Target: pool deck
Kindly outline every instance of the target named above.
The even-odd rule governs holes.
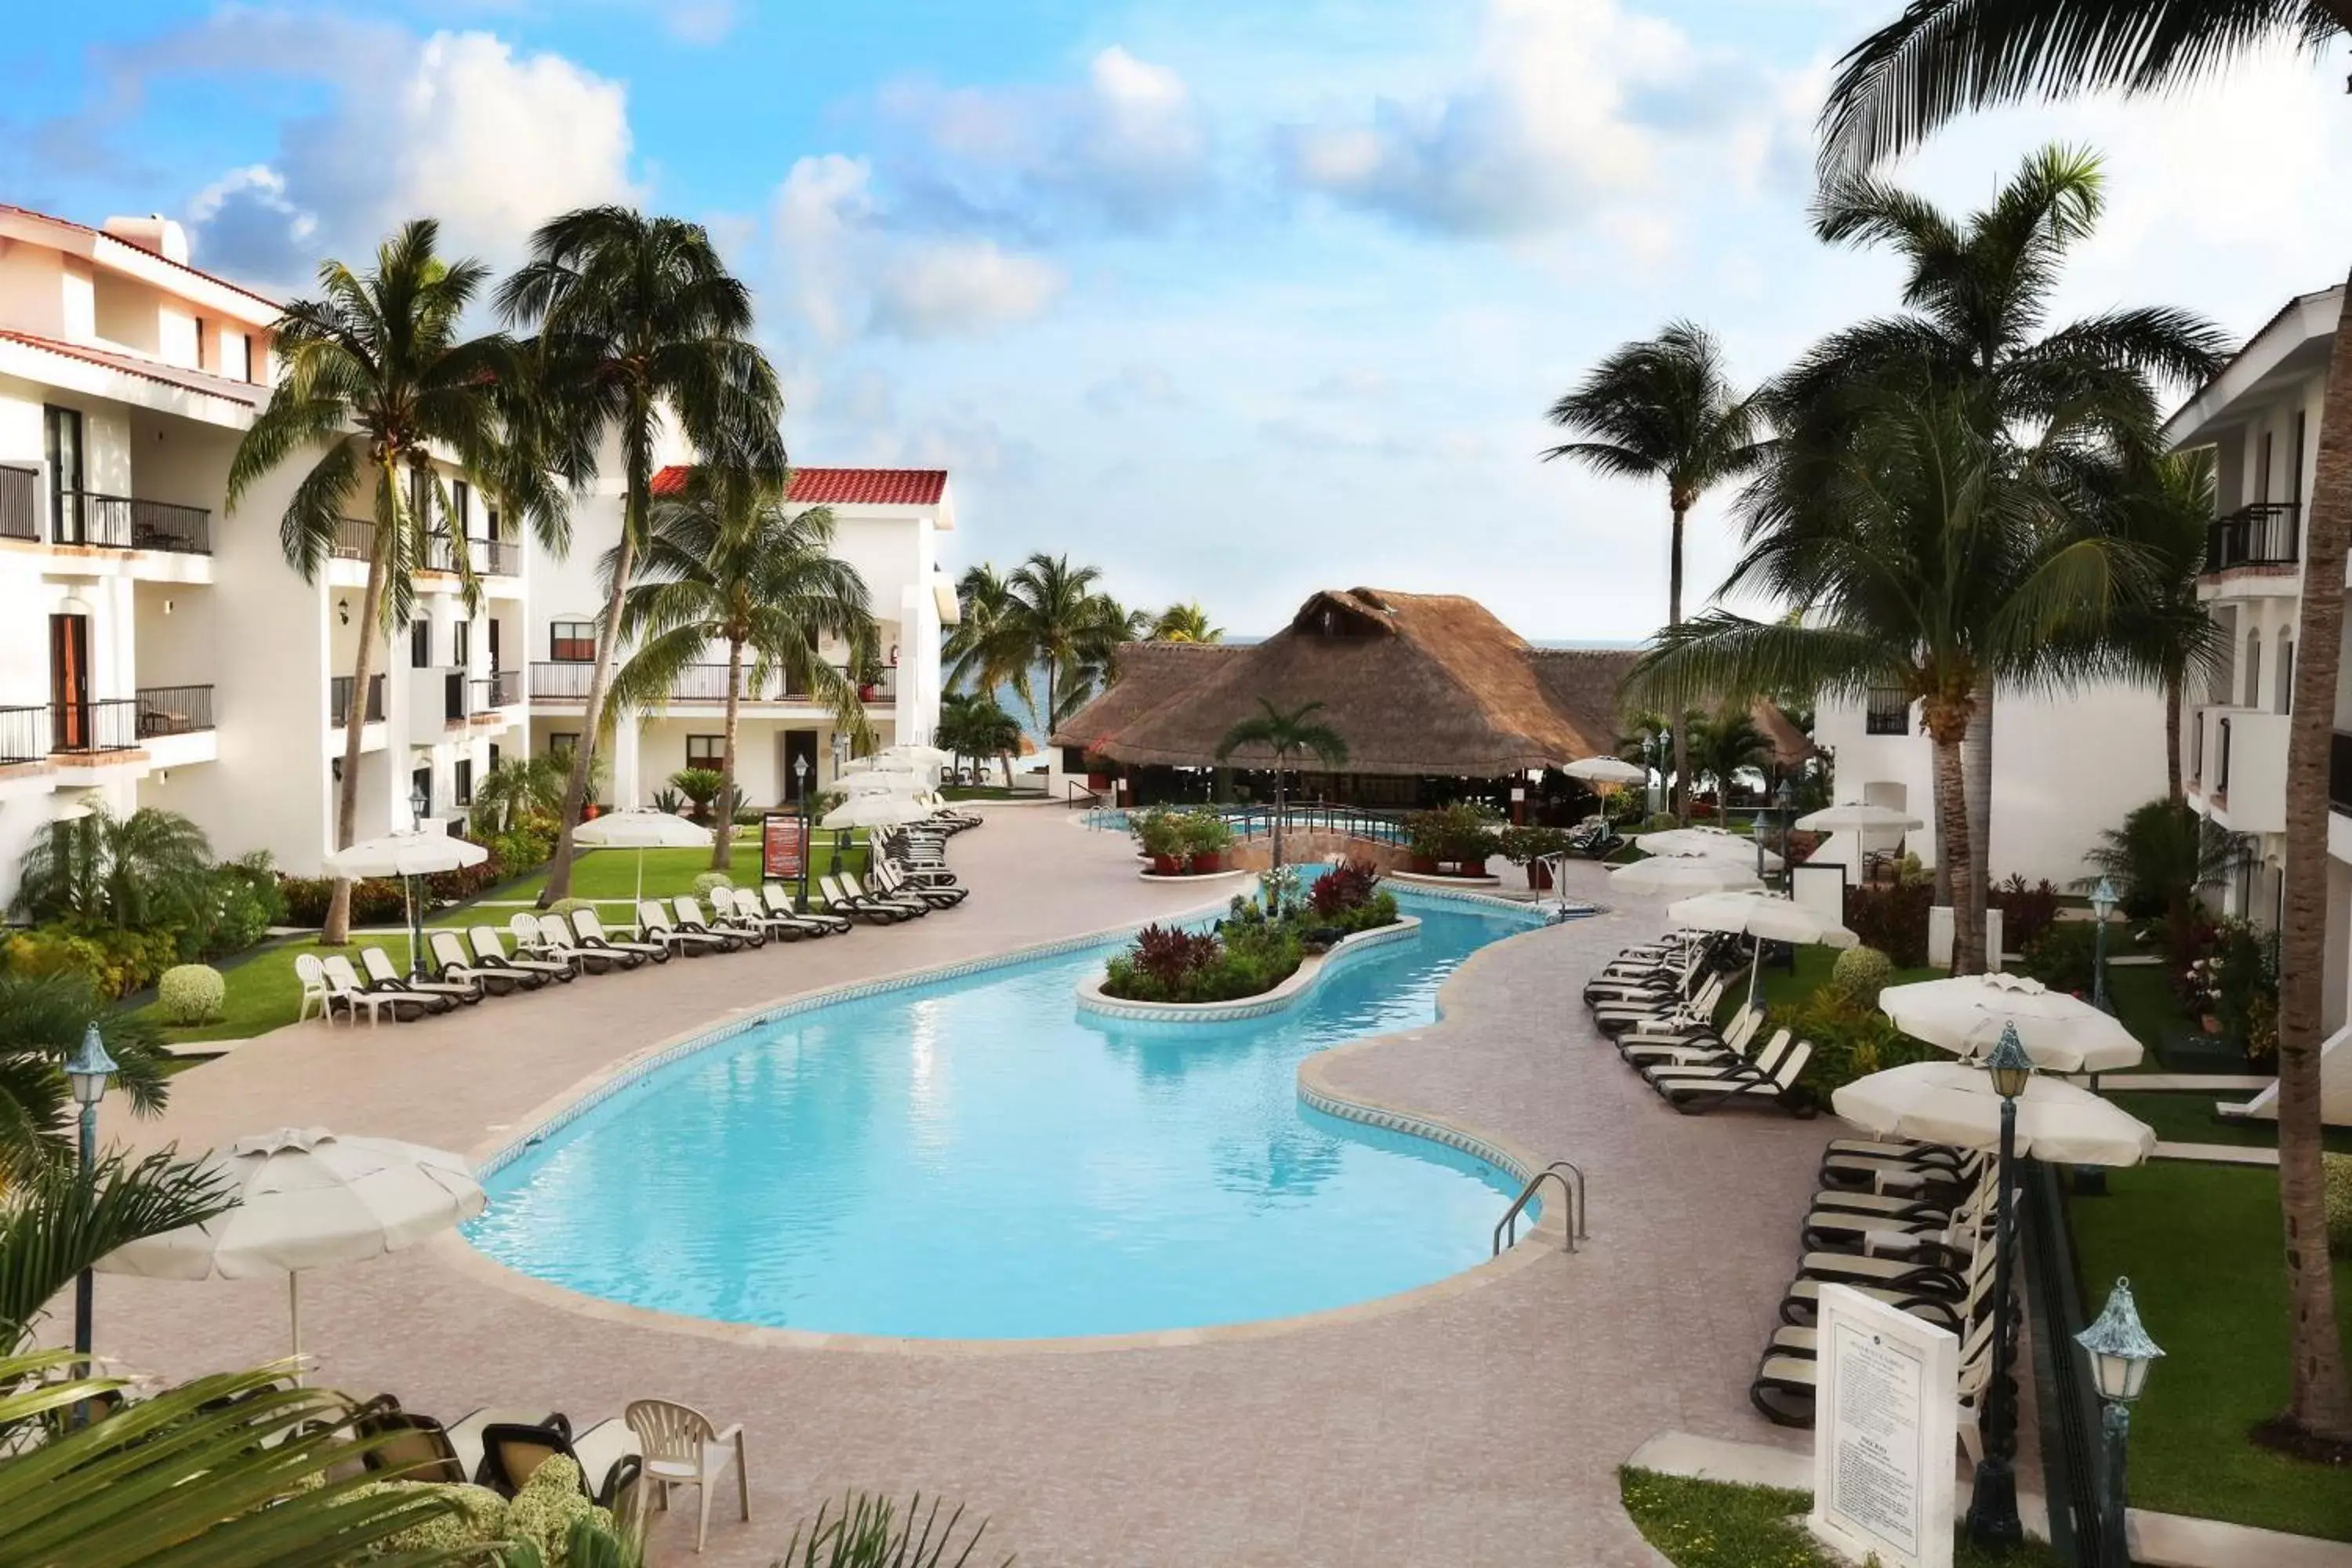
[[[703,1558],[691,1552],[691,1505],[654,1523],[657,1561],[765,1565],[819,1500],[850,1487],[961,1500],[1024,1564],[1656,1564],[1618,1505],[1614,1468],[1660,1431],[1801,1449],[1807,1437],[1771,1427],[1748,1407],[1744,1389],[1795,1258],[1795,1235],[1829,1123],[1743,1111],[1685,1118],[1650,1093],[1593,1032],[1575,994],[1592,964],[1664,926],[1661,904],[1625,901],[1612,913],[1520,936],[1480,952],[1447,985],[1443,1023],[1320,1060],[1318,1083],[1339,1097],[1416,1110],[1584,1167],[1591,1177],[1591,1239],[1580,1255],[1530,1251],[1375,1310],[1352,1310],[1278,1331],[1202,1332],[1194,1344],[1085,1352],[814,1349],[664,1326],[518,1282],[448,1241],[303,1279],[304,1331],[323,1383],[452,1419],[480,1405],[543,1405],[586,1426],[643,1395],[680,1399],[748,1429],[754,1524],[740,1526],[722,1493]],[[904,927],[599,978],[401,1027],[283,1029],[182,1076],[161,1121],[111,1121],[110,1132],[194,1149],[283,1124],[318,1124],[473,1152],[496,1143],[599,1068],[696,1026],[794,994],[1198,909],[1201,890],[1142,881],[1124,838],[1076,829],[1060,811],[1018,806],[952,842],[950,857],[975,894],[966,906]],[[178,1376],[270,1359],[286,1347],[283,1285],[106,1278],[98,1286],[98,1349],[142,1370]],[[1579,866],[1571,894],[1605,898],[1600,868]]]

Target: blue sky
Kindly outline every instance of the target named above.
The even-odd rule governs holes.
[[[1808,236],[1811,123],[1832,61],[1897,0],[864,0],[856,5],[713,0],[420,0],[344,8],[121,1],[17,16],[0,71],[0,198],[82,219],[158,209],[190,223],[199,262],[265,286],[299,289],[320,254],[358,255],[404,216],[433,212],[458,246],[506,263],[540,217],[586,200],[627,199],[706,221],[760,296],[761,331],[792,389],[787,431],[800,462],[946,465],[962,518],[950,563],[1061,550],[1102,564],[1112,591],[1139,603],[1197,597],[1234,631],[1268,631],[1315,586],[1360,584],[1475,594],[1530,637],[1640,637],[1663,618],[1663,498],[1539,462],[1544,407],[1599,354],[1678,315],[1715,327],[1743,378],[1766,375],[1825,331],[1894,303],[1895,269],[1884,257],[1825,251]],[[2352,142],[2343,60],[2270,59],[2189,99],[2000,112],[1955,128],[1899,174],[1948,206],[1980,202],[2027,149],[2056,137],[2106,153],[2110,215],[2068,278],[2066,311],[2163,300],[2201,310],[2242,336],[2294,293],[2340,279],[2352,255],[2352,206],[2336,200]],[[1694,528],[1694,584],[1715,583],[1733,553],[1718,501]]]

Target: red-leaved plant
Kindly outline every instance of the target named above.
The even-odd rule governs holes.
[[[1314,885],[1310,901],[1315,913],[1329,919],[1370,902],[1381,876],[1378,868],[1368,859],[1350,858],[1332,867]]]
[[[1171,993],[1196,971],[1217,963],[1222,955],[1222,944],[1215,933],[1192,931],[1154,924],[1146,927],[1138,936],[1133,960],[1138,970]]]

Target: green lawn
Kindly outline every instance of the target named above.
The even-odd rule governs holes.
[[[342,951],[358,966],[358,947],[381,946],[395,965],[405,969],[409,945],[406,936],[370,934],[357,935],[353,946],[340,950],[324,949],[314,940],[295,940],[267,947],[240,964],[222,970],[226,987],[223,1016],[212,1023],[183,1028],[163,1024],[154,1004],[140,1009],[137,1015],[161,1024],[166,1043],[174,1047],[247,1038],[293,1022],[299,1005],[300,986],[293,967],[297,954]]]
[[[1766,968],[1760,986],[1768,1010],[1785,1008],[1801,1002],[1831,980],[1837,952],[1817,945],[1796,948],[1794,971],[1774,965]],[[1896,968],[1886,984],[1898,984],[1944,978],[1947,972],[1926,967],[1913,969]]]
[[[2270,1148],[2277,1147],[2277,1129],[2274,1121],[2217,1118],[2212,1110],[2216,1100],[2243,1101],[2252,1091],[2122,1091],[2131,1079],[2126,1076],[2103,1079],[2104,1097],[2155,1129],[2160,1141]],[[2325,1146],[2332,1152],[2352,1153],[2352,1128],[2331,1128],[2325,1131]]]
[[[1808,1492],[1674,1477],[1628,1467],[1620,1470],[1621,1496],[1629,1515],[1649,1543],[1678,1568],[1830,1568],[1837,1562],[1812,1541],[1801,1522],[1812,1501]],[[2061,1560],[2044,1542],[2032,1542],[2018,1553],[1995,1558],[1980,1552],[1956,1531],[1955,1568],[2061,1568]]]
[[[2288,1317],[2275,1171],[2261,1168],[2165,1162],[2109,1173],[2109,1196],[2074,1198],[2071,1207],[2086,1312],[2097,1312],[2116,1278],[2128,1275],[2141,1317],[2165,1354],[2132,1416],[2130,1499],[2136,1506],[2352,1542],[2352,1479],[2342,1470],[2301,1462],[2249,1443],[2248,1429],[2284,1409],[2289,1393]],[[2352,1326],[2352,1261],[2334,1266],[2340,1325]]]
[[[628,902],[636,895],[638,851],[605,849],[583,852],[574,863],[572,896],[604,902]],[[643,852],[645,897],[666,898],[692,893],[694,877],[710,868],[710,851],[698,848],[649,849]],[[761,858],[757,829],[745,829],[730,847],[730,874],[738,886],[756,886],[761,879]],[[500,900],[534,901],[546,883],[543,870],[499,890]],[[812,875],[830,869],[835,832],[816,828],[813,836]],[[858,831],[844,858],[845,868],[863,874],[867,869],[867,842],[864,831]]]

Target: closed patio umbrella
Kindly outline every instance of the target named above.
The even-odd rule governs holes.
[[[1687,895],[1760,888],[1760,880],[1751,867],[1728,859],[1711,856],[1654,858],[1619,868],[1611,872],[1612,888],[1631,895]]]
[[[1666,830],[1641,836],[1638,841],[1643,851],[1653,856],[1681,857],[1708,857],[1742,861],[1751,866],[1758,864],[1759,853],[1764,868],[1779,870],[1783,863],[1779,854],[1759,846],[1754,838],[1717,828],[1698,826]]]
[[[316,1128],[281,1130],[239,1140],[209,1160],[238,1199],[236,1206],[207,1222],[143,1238],[116,1250],[95,1266],[106,1272],[177,1279],[287,1278],[293,1354],[301,1354],[299,1276],[304,1270],[362,1261],[404,1248],[482,1213],[488,1203],[469,1164],[457,1154],[394,1140],[341,1136]]]
[[[2117,1071],[2137,1066],[2145,1056],[2143,1046],[2117,1019],[2072,994],[2053,989],[2028,976],[1990,973],[1892,986],[1880,991],[1879,1007],[1908,1036],[1968,1058],[1990,1053],[2006,1026],[2014,1025],[2024,1050],[2039,1068],[2062,1073]]]
[[[331,876],[351,879],[397,877],[402,879],[409,935],[409,973],[413,979],[421,970],[421,916],[414,885],[414,878],[478,865],[488,858],[487,847],[444,833],[410,832],[362,841],[326,857],[325,867]]]
[[[634,809],[605,814],[578,826],[573,832],[575,844],[603,847],[636,849],[636,900],[642,901],[644,850],[650,847],[709,847],[714,837],[710,830],[671,813],[647,809]]]
[[[1986,1151],[1999,1147],[2001,1101],[1986,1069],[1965,1062],[1912,1063],[1866,1076],[1834,1090],[1831,1100],[1836,1115],[1876,1136],[1903,1138]],[[2103,1166],[2129,1166],[2150,1156],[2157,1141],[2154,1131],[2099,1095],[2040,1072],[2032,1075],[2017,1102],[2016,1152],[2049,1162]]]

